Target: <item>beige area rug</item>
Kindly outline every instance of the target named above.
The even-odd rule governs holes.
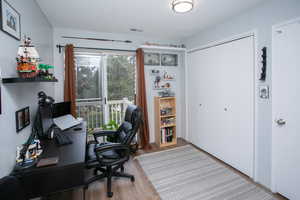
[[[259,187],[237,173],[211,158],[190,145],[176,148],[169,150],[141,155],[136,158],[140,164],[148,178],[152,183],[162,200],[275,200],[274,197]]]

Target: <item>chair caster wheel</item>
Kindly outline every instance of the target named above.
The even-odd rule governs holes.
[[[130,178],[131,182],[135,182],[135,177],[134,176]]]
[[[110,198],[114,197],[113,196],[113,192],[107,192],[107,196]]]

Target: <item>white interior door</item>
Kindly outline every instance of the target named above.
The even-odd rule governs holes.
[[[300,19],[299,22],[292,23],[273,29],[273,80],[272,78],[273,85],[273,148],[273,174],[275,190],[288,198],[292,200],[296,200],[300,199],[300,149],[299,151],[300,143],[300,76]]]
[[[188,57],[188,73],[189,127],[189,135],[192,143],[253,178],[254,146],[254,39],[252,36],[223,44],[190,53]]]

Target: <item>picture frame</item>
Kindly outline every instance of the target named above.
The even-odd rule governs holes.
[[[19,41],[21,40],[21,16],[19,12],[14,8],[5,0],[0,0],[0,27],[2,31]]]
[[[159,66],[160,66],[160,54],[158,53],[145,53],[144,56],[144,65]]]
[[[178,55],[176,54],[161,54],[161,65],[164,66],[178,66]]]
[[[30,125],[30,108],[28,107],[24,107],[26,108],[21,109],[17,111],[16,111],[15,115],[16,119],[16,131],[17,133],[21,131],[25,128]]]

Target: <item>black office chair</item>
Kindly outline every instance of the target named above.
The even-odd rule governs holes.
[[[126,110],[124,122],[120,126],[117,131],[99,131],[93,133],[95,140],[91,142],[87,145],[87,149],[86,164],[87,169],[94,169],[94,177],[90,178],[86,183],[85,189],[87,189],[89,184],[98,180],[105,178],[107,178],[107,196],[112,197],[113,195],[111,181],[112,177],[120,177],[129,178],[133,183],[135,180],[134,176],[129,174],[124,173],[124,164],[129,160],[131,149],[131,144],[136,135],[142,121],[142,116],[141,109],[134,105],[129,105]],[[108,137],[114,142],[107,142],[99,143],[98,140],[99,137]],[[103,172],[98,176],[98,171]]]
[[[3,200],[29,200],[29,198],[27,198],[23,189],[21,186],[20,182],[16,177],[12,176],[7,176],[1,179],[0,180],[0,199]]]

